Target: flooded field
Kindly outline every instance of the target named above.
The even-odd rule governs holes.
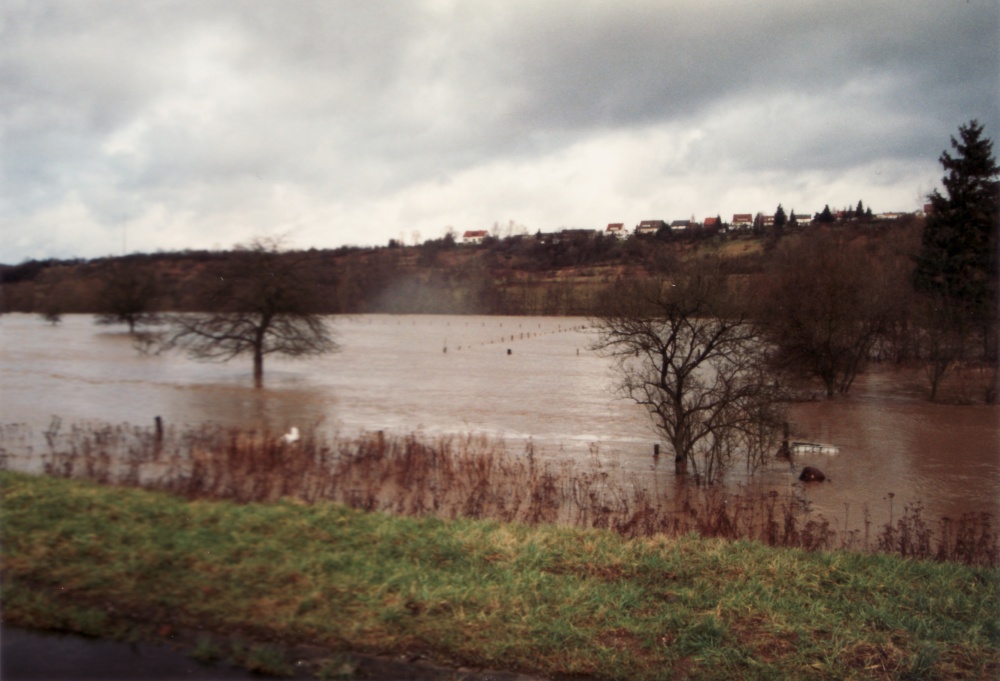
[[[29,469],[36,465],[42,435],[55,416],[65,424],[88,422],[150,426],[158,415],[168,425],[183,427],[212,423],[280,433],[293,426],[350,436],[360,431],[420,432],[429,436],[476,433],[503,438],[512,454],[523,452],[529,440],[537,457],[588,465],[594,455],[616,468],[652,479],[664,490],[674,483],[669,456],[655,466],[651,454],[658,439],[643,410],[615,397],[609,363],[588,350],[594,335],[582,318],[403,316],[369,315],[335,319],[341,352],[308,360],[269,359],[265,366],[265,390],[253,390],[249,358],[222,364],[195,362],[179,354],[148,356],[136,352],[127,334],[94,325],[90,316],[67,316],[59,326],[50,326],[31,315],[5,315],[0,321],[0,404],[2,425],[25,424],[36,437],[30,453],[6,445],[10,466]],[[886,519],[891,505],[897,512],[907,503],[921,502],[930,517],[956,516],[966,511],[989,511],[1000,517],[1000,407],[929,404],[895,377],[883,372],[860,377],[848,398],[793,405],[790,415],[793,438],[836,444],[837,454],[804,453],[795,464],[820,466],[833,482],[802,486],[787,464],[777,463],[754,479],[768,489],[799,489],[818,512],[856,527],[867,504],[875,522]],[[747,482],[738,466],[726,484]]]

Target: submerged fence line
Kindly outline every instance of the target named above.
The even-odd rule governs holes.
[[[676,485],[669,491],[649,488],[641,476],[610,469],[595,454],[582,465],[538,460],[530,443],[522,454],[511,455],[504,440],[480,435],[427,437],[369,432],[353,437],[323,437],[311,430],[292,443],[270,433],[208,425],[186,429],[86,423],[64,428],[56,418],[44,434],[43,451],[34,452],[34,436],[25,425],[0,426],[0,467],[10,467],[13,459],[25,456],[38,457],[44,474],[167,491],[191,499],[225,499],[243,503],[293,500],[303,503],[330,501],[369,511],[383,511],[399,515],[484,518],[529,524],[558,523],[577,527],[608,529],[630,538],[693,533],[708,537],[757,540],[772,546],[885,552],[908,557],[987,565],[1000,565],[1000,545],[989,513],[970,513],[929,523],[919,505],[905,507],[900,516],[875,529],[866,513],[863,530],[838,529],[792,494]]]

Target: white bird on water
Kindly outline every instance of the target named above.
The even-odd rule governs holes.
[[[283,442],[289,444],[297,442],[300,438],[300,436],[298,428],[293,426],[288,433],[284,434],[281,438]]]

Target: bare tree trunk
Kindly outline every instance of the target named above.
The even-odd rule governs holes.
[[[262,348],[259,346],[254,348],[253,362],[254,384],[255,388],[263,388],[263,355]]]
[[[938,389],[945,375],[953,362],[952,358],[948,357],[931,357],[927,371],[930,387],[929,401],[933,402],[936,400]]]
[[[675,454],[675,474],[679,476],[686,476],[687,472],[687,457],[683,454]]]
[[[984,399],[986,404],[996,404],[1000,391],[1000,360],[992,360],[990,370],[992,375],[985,392]]]

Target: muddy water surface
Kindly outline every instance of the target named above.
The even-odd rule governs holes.
[[[54,328],[29,315],[5,315],[0,321],[0,423],[26,423],[38,438],[56,415],[66,424],[87,421],[152,425],[155,415],[176,426],[212,423],[281,432],[293,425],[349,435],[361,430],[421,431],[429,435],[477,432],[503,437],[512,451],[522,451],[529,437],[539,457],[585,460],[594,453],[625,470],[662,478],[666,490],[674,476],[667,461],[655,467],[650,453],[657,438],[642,409],[615,397],[609,363],[587,350],[594,336],[584,319],[365,315],[334,320],[342,352],[308,360],[267,359],[264,390],[253,390],[248,358],[222,364],[195,362],[181,355],[145,356],[135,351],[127,334],[93,324],[90,316],[68,316]],[[794,405],[790,413],[794,438],[837,444],[839,453],[803,455],[796,464],[821,466],[833,482],[802,487],[787,464],[778,464],[754,478],[767,487],[797,489],[823,514],[857,527],[866,504],[877,522],[891,511],[918,500],[932,517],[986,510],[1000,516],[1000,407],[930,405],[894,375],[883,372],[861,377],[848,398]],[[9,450],[11,465],[31,469],[35,456]],[[745,482],[745,475],[734,469],[729,484]]]

